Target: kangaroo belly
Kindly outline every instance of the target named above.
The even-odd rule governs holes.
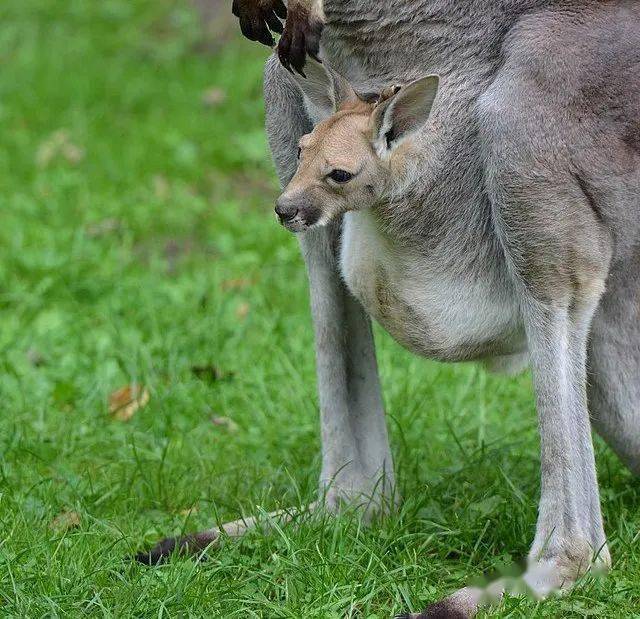
[[[444,361],[458,361],[483,359],[519,353],[525,349],[524,338],[516,298],[506,282],[499,282],[489,267],[484,274],[481,265],[475,265],[473,272],[462,276],[455,270],[412,251],[393,247],[379,233],[373,218],[368,212],[352,212],[345,216],[340,258],[342,274],[348,288],[363,305],[367,312],[399,343],[416,354]]]

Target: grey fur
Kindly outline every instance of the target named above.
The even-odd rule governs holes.
[[[472,340],[452,348],[424,340],[417,352],[446,360],[516,356],[528,349],[534,374],[541,433],[542,493],[536,534],[524,580],[539,596],[572,583],[593,561],[609,562],[602,522],[587,408],[586,367],[589,350],[591,416],[597,429],[634,471],[640,469],[640,342],[638,256],[640,214],[640,7],[634,2],[490,0],[407,0],[395,3],[373,0],[325,1],[326,22],[322,43],[322,56],[360,92],[378,92],[395,83],[407,83],[426,74],[439,74],[442,88],[421,137],[420,172],[372,207],[376,224],[397,248],[414,248],[420,260],[427,262],[426,279],[447,273],[473,286],[482,281],[490,296],[516,305],[515,320],[503,324],[507,330],[481,343]],[[294,110],[283,114],[278,102],[295,82],[274,64],[267,67],[265,94],[270,142],[277,164],[309,127],[290,123]],[[330,253],[306,251],[313,300],[317,334],[345,302],[335,259]],[[324,428],[330,418],[356,414],[353,406],[347,408],[320,368],[319,383]],[[337,337],[328,348],[320,338],[318,355],[332,367],[341,367],[346,345]],[[313,228],[301,236],[302,247],[314,245],[334,231]],[[338,461],[348,461],[349,441],[341,437]],[[288,141],[282,141],[276,122],[287,128]],[[284,186],[293,173],[279,166]],[[368,380],[378,389],[371,365]],[[332,449],[324,433],[323,450]]]

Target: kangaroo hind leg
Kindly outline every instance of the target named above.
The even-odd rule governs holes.
[[[640,475],[640,281],[638,277],[640,266],[640,254],[613,269],[608,279],[607,288],[592,323],[588,360],[588,393],[590,414],[593,426],[627,466],[636,474]]]

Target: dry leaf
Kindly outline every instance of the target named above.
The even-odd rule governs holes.
[[[224,102],[226,98],[226,92],[222,89],[218,87],[211,87],[204,92],[202,96],[202,103],[207,107],[213,107],[218,105]]]
[[[64,157],[70,164],[76,165],[84,159],[85,153],[84,149],[72,143],[67,143],[63,145],[61,150]]]
[[[51,529],[58,532],[62,532],[80,525],[81,519],[80,515],[74,511],[64,511],[56,516],[49,525]]]
[[[112,393],[109,397],[109,412],[115,420],[126,421],[130,419],[139,408],[143,408],[149,401],[149,391],[145,388],[134,384],[123,387]]]
[[[257,282],[255,278],[236,278],[223,281],[221,285],[222,290],[226,291],[236,289],[243,289],[253,285]]]
[[[63,128],[53,133],[39,145],[36,155],[36,162],[39,168],[43,168],[47,166],[55,159],[61,156],[68,162],[74,165],[78,163],[84,158],[85,152],[83,148],[73,143],[70,138],[69,132]]]
[[[217,426],[226,428],[230,432],[236,432],[238,429],[238,425],[234,421],[227,417],[212,417],[211,420],[212,423]]]
[[[246,302],[241,302],[236,309],[235,314],[237,318],[241,320],[245,319],[249,312],[250,308],[249,304]]]

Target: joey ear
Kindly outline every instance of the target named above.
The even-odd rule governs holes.
[[[373,141],[379,151],[384,152],[389,150],[423,126],[429,117],[434,100],[438,90],[439,78],[435,75],[430,75],[412,82],[398,90],[396,94],[382,101],[375,109],[372,116],[372,125]]]
[[[293,78],[303,93],[305,101],[311,115],[322,120],[332,115],[344,102],[356,98],[355,92],[347,80],[329,67],[326,62],[319,62],[308,55],[304,68],[304,76],[293,73]]]

